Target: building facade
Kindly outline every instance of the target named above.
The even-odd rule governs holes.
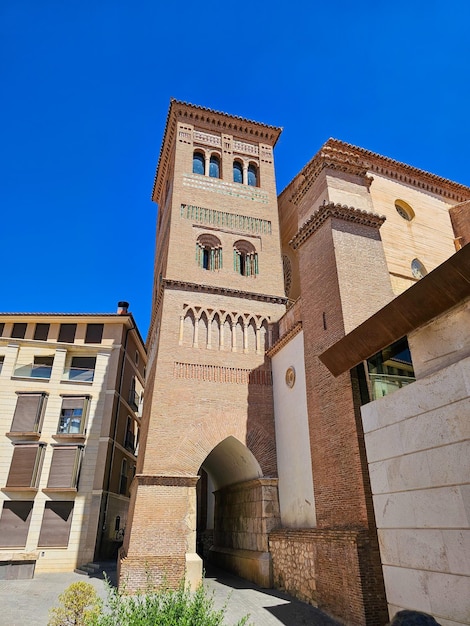
[[[149,570],[156,582],[166,579],[175,585],[184,576],[194,585],[201,579],[201,555],[265,587],[276,586],[317,605],[348,624],[384,624],[389,618],[361,413],[365,389],[381,395],[413,381],[412,365],[397,350],[393,358],[378,356],[371,367],[346,368],[336,377],[318,357],[452,256],[467,236],[465,211],[470,199],[469,188],[331,138],[276,199],[273,151],[281,129],[176,101],[171,102],[155,181],[153,198],[159,205],[152,322],[148,337],[149,363],[141,454],[131,489],[130,525],[120,556],[120,575],[130,589],[144,586]]]
[[[131,314],[127,312],[127,303],[122,303],[117,314],[0,314],[0,503],[0,578],[31,577],[35,571],[69,571],[96,558],[114,558],[122,542],[126,526],[130,484],[134,475],[137,458],[146,360],[145,348]]]

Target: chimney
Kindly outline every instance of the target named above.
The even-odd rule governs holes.
[[[124,315],[128,314],[128,311],[129,303],[125,301],[119,301],[118,304],[117,314],[120,315]]]

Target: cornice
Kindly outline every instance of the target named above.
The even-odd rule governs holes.
[[[330,138],[283,192],[284,193],[292,184],[292,194],[289,199],[297,204],[305,195],[323,169],[327,168],[345,172],[363,177],[365,184],[370,184],[372,179],[368,174],[373,172],[399,181],[431,193],[443,196],[457,202],[461,202],[470,199],[470,188],[466,186],[373,152],[335,139]]]
[[[163,178],[163,173],[167,168],[169,162],[178,119],[191,125],[201,123],[212,125],[217,132],[233,134],[239,137],[244,136],[248,139],[274,147],[283,129],[279,127],[269,125],[189,103],[171,98],[164,131],[163,138],[156,171],[152,193],[152,200],[156,201],[160,195]]]
[[[285,297],[249,292],[218,286],[193,283],[171,279],[163,279],[163,287],[169,289],[177,289],[185,291],[214,294],[215,295],[227,295],[232,297],[245,298],[250,300],[267,302],[279,304],[286,304],[287,298]]]
[[[335,218],[354,223],[376,228],[379,229],[386,219],[385,216],[380,216],[376,214],[345,205],[324,202],[320,207],[301,227],[294,237],[290,240],[289,244],[295,251],[329,218]]]
[[[288,343],[299,333],[302,331],[302,323],[303,322],[299,321],[273,345],[270,349],[266,351],[266,355],[271,358],[276,354]]]

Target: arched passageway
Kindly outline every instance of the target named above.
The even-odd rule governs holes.
[[[272,569],[268,543],[268,533],[280,524],[277,484],[277,479],[265,478],[258,462],[252,452],[233,436],[229,436],[215,447],[206,458],[199,471],[200,479],[197,486],[197,552],[206,561],[215,564],[265,587],[272,587]]]

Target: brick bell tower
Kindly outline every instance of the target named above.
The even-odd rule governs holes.
[[[210,530],[212,560],[264,586],[272,585],[268,533],[279,524],[279,514],[271,370],[264,352],[271,344],[270,327],[285,312],[285,303],[273,156],[273,150],[282,129],[173,100],[170,104],[152,198],[159,206],[155,262],[152,319],[148,339],[149,358],[140,453],[132,493],[126,536],[120,559],[120,577],[129,591],[145,585],[149,571],[155,583],[165,580],[175,586],[184,575],[193,586],[201,580],[202,560],[196,552],[196,527],[203,516],[203,527]],[[198,511],[198,497],[207,503],[203,512]],[[196,488],[200,475],[205,476],[206,486]]]

